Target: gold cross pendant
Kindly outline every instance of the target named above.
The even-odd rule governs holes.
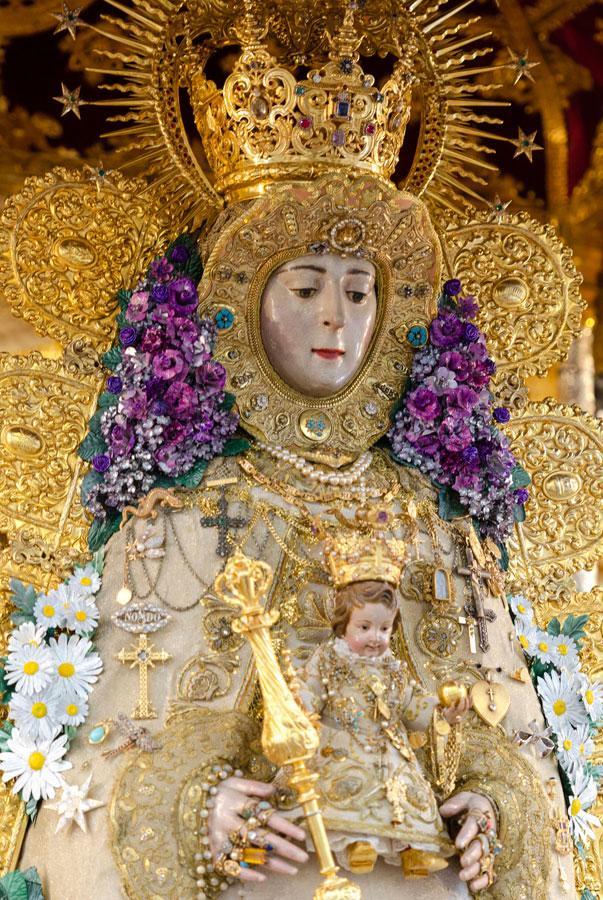
[[[154,667],[156,662],[165,662],[171,659],[171,654],[164,650],[154,651],[153,645],[148,643],[147,635],[143,633],[139,635],[137,644],[128,649],[124,648],[118,653],[117,658],[123,664],[130,663],[130,668],[139,665],[139,693],[138,702],[131,715],[133,719],[148,719],[157,718],[157,714],[150,701],[148,690],[148,667]]]

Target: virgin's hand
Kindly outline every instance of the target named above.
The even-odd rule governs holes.
[[[462,852],[460,858],[461,870],[459,874],[460,879],[468,883],[471,890],[475,892],[485,889],[488,885],[488,878],[487,874],[480,875],[480,864],[483,852],[482,843],[477,837],[479,832],[476,815],[468,814],[455,840],[455,846]],[[467,791],[456,794],[449,798],[440,808],[440,812],[443,817],[456,817],[464,814],[471,810],[478,810],[490,816],[495,824],[496,820],[495,812],[491,803],[483,795]]]
[[[247,822],[241,815],[246,801],[250,798],[269,801],[275,789],[272,785],[257,781],[235,777],[230,777],[218,785],[214,805],[211,809],[208,822],[211,853],[216,860],[231,832],[239,830]],[[308,860],[308,853],[285,838],[290,838],[298,841],[305,840],[305,832],[300,828],[275,812],[269,819],[266,840],[274,849],[265,866],[241,869],[240,876],[241,880],[252,882],[261,882],[266,880],[265,869],[292,875],[297,874],[297,868],[286,860],[302,863]]]

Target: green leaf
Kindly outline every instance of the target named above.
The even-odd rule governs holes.
[[[595,894],[588,889],[584,889],[581,895],[580,900],[597,900],[597,898]]]
[[[11,696],[14,691],[14,686],[8,684],[5,679],[5,671],[4,664],[7,660],[3,657],[2,661],[2,665],[0,668],[0,702],[6,705],[9,701]],[[2,733],[0,730],[0,741],[2,741]]]
[[[88,544],[91,551],[94,552],[100,549],[119,528],[121,517],[118,513],[107,514],[106,519],[102,520],[98,518],[93,521],[88,533]]]
[[[513,508],[514,521],[520,523],[524,522],[526,517],[526,513],[524,505],[516,503]]]
[[[99,576],[103,573],[105,561],[105,550],[104,546],[96,551],[93,556],[92,561],[92,565]]]
[[[182,245],[186,247],[189,253],[189,257],[184,264],[174,263],[173,264],[178,272],[187,275],[198,284],[203,272],[203,268],[195,240],[193,236],[187,233],[183,233],[176,238],[168,247],[165,255],[171,263],[171,251],[178,245]]]
[[[25,806],[25,811],[28,816],[33,824],[36,820],[40,805],[40,801],[31,797],[28,801]]]
[[[232,393],[226,391],[223,401],[221,405],[222,410],[230,411],[233,407],[236,401],[236,396]]]
[[[195,488],[200,484],[204,473],[208,465],[208,462],[204,460],[200,460],[187,472],[182,474],[174,479],[174,484],[188,488]]]
[[[576,616],[570,613],[565,620],[561,629],[561,633],[566,636],[571,637],[578,642],[585,636],[585,631],[584,626],[588,623],[589,617],[587,614]]]
[[[561,626],[559,621],[556,617],[551,619],[547,626],[547,632],[554,636],[558,636],[561,632]]]
[[[105,411],[101,409],[97,409],[89,421],[88,426],[89,432],[101,433],[101,426],[102,418]]]
[[[250,445],[250,441],[244,438],[235,438],[228,439],[222,450],[222,456],[226,457],[239,455],[249,449]]]
[[[133,291],[128,289],[120,289],[117,294],[117,300],[119,304],[122,311],[126,310],[132,295]]]
[[[0,880],[0,900],[28,900],[28,888],[27,883],[22,873],[18,871],[14,871],[6,874]]]
[[[28,889],[28,900],[44,900],[41,878],[36,868],[32,866],[21,872],[26,881]]]
[[[529,486],[531,483],[531,479],[528,473],[521,465],[517,464],[513,469],[511,475],[513,488],[516,489]]]
[[[103,482],[103,475],[95,470],[91,470],[86,474],[82,480],[80,492],[82,506],[86,507],[90,493],[93,487],[97,486]]]
[[[106,452],[107,446],[104,437],[96,431],[89,431],[88,433],[78,448],[78,455],[83,459],[90,462],[95,456]]]
[[[7,720],[5,720],[0,731],[0,747],[4,750],[6,743],[12,734],[13,726],[11,722]]]
[[[467,515],[466,507],[460,502],[460,498],[457,492],[447,487],[442,487],[439,491],[439,514],[441,518],[447,521],[457,517]]]
[[[100,396],[98,400],[98,409],[106,409],[117,405],[118,401],[118,396],[108,391],[104,391]]]
[[[119,346],[114,346],[103,355],[102,358],[103,365],[109,370],[114,371],[121,362],[122,360],[122,354]]]
[[[551,663],[543,663],[538,659],[534,659],[532,663],[531,669],[531,673],[533,677],[540,677],[553,669]]]
[[[27,585],[15,578],[10,578],[11,600],[18,609],[26,613],[33,613],[33,608],[37,599],[38,594],[33,586],[27,583]]]

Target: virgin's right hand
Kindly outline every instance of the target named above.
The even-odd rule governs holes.
[[[208,823],[209,829],[210,849],[215,860],[218,857],[231,832],[237,831],[247,823],[241,814],[248,798],[269,801],[275,790],[272,785],[261,782],[232,776],[219,784],[214,805],[211,809]],[[286,838],[298,841],[305,841],[306,834],[304,830],[290,822],[275,811],[268,820],[265,839],[273,848],[265,865],[258,867],[242,868],[239,877],[245,882],[263,882],[266,878],[266,870],[292,875],[297,874],[297,868],[286,860],[304,864],[308,859],[308,853]]]

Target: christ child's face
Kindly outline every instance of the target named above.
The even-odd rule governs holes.
[[[384,603],[366,603],[361,606],[353,606],[344,635],[344,639],[353,652],[363,657],[377,657],[382,655],[389,647],[393,627],[397,610],[388,608]]]

